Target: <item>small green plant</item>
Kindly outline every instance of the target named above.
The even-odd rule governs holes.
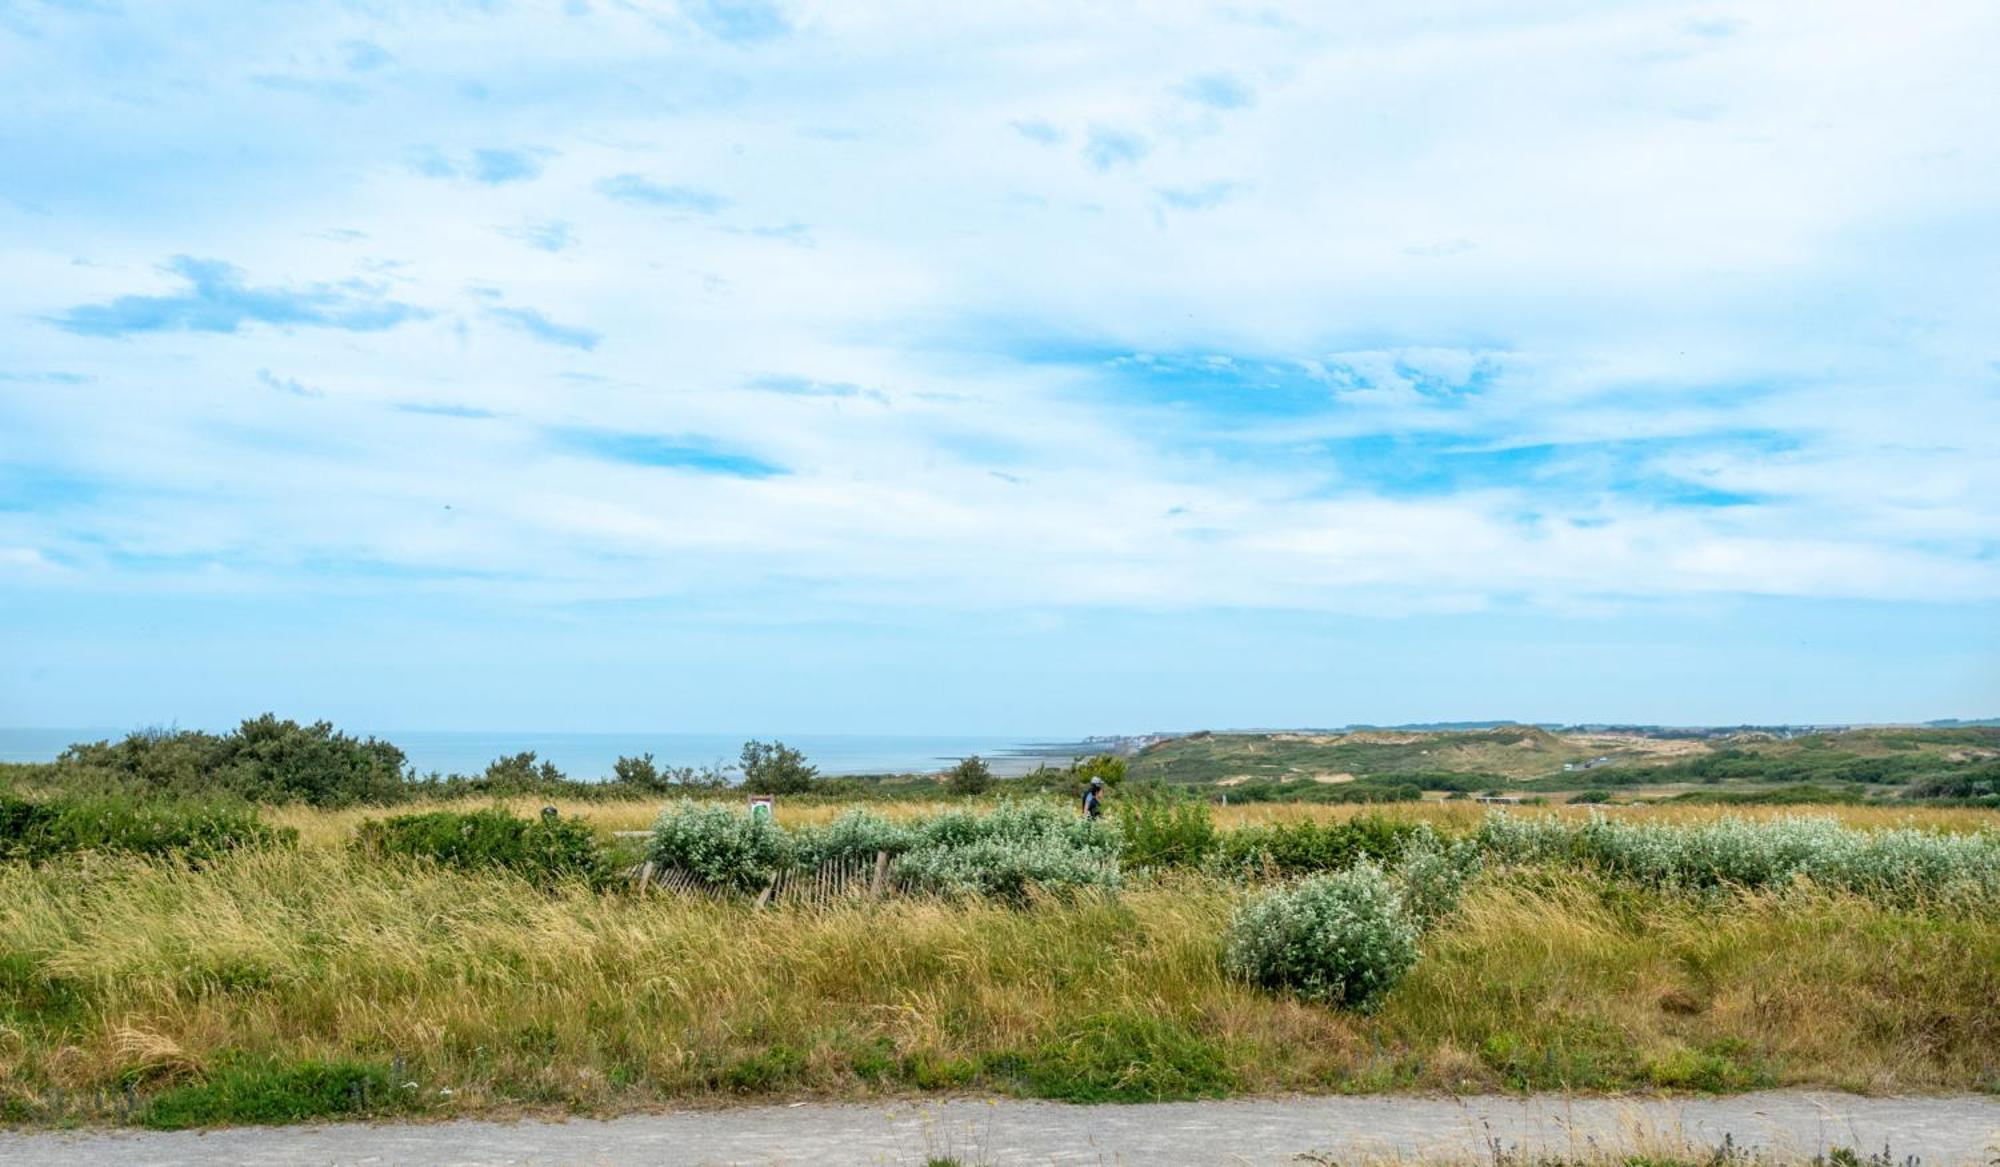
[[[508,870],[545,886],[576,878],[598,887],[611,881],[611,868],[594,833],[584,823],[547,816],[532,820],[517,817],[501,806],[472,812],[441,811],[364,821],[356,832],[355,847],[376,857],[420,858],[455,868]]]
[[[1418,957],[1418,925],[1392,882],[1374,862],[1365,861],[1345,871],[1316,876],[1250,897],[1236,912],[1229,927],[1223,963],[1230,972],[1253,985],[1340,1007],[1369,1009],[1411,969]]]

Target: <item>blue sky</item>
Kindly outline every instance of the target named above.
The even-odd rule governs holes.
[[[1684,722],[1896,720],[2000,713],[2000,88],[1989,84],[2000,11],[1977,1],[1921,6],[1560,2],[1020,7],[736,2],[0,4],[0,725],[218,725],[266,709],[366,728],[1063,733],[1472,718]]]

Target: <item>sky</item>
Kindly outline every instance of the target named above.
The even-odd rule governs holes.
[[[567,3],[0,0],[0,726],[225,726],[266,709],[352,728],[1052,734],[1482,719],[1689,724],[1888,721],[2000,715],[2000,8],[1984,0],[1922,3],[1398,0],[1340,5],[573,0]]]

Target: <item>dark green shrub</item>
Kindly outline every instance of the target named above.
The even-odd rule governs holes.
[[[418,858],[462,869],[493,869],[509,871],[546,886],[576,878],[597,887],[609,883],[613,873],[595,834],[583,822],[553,818],[523,819],[500,807],[470,812],[441,811],[364,821],[356,833],[355,846],[372,856]]]
[[[1222,834],[1216,853],[1217,861],[1224,869],[1265,876],[1281,877],[1344,869],[1365,858],[1388,863],[1400,858],[1410,839],[1419,831],[1417,824],[1395,820],[1369,812],[1343,822],[1323,823],[1308,821],[1238,829]]]
[[[1217,847],[1219,837],[1207,804],[1195,800],[1155,795],[1122,799],[1116,810],[1123,839],[1123,863],[1137,867],[1192,867],[1201,865]]]
[[[208,860],[239,849],[295,842],[296,831],[272,829],[246,808],[179,802],[143,801],[129,797],[107,796],[31,801],[0,794],[0,858],[42,861],[61,855],[89,851],[178,856],[190,860]]]
[[[304,802],[314,806],[333,807],[394,802],[400,795],[407,760],[395,745],[371,738],[364,741],[336,731],[325,720],[306,726],[268,714],[242,722],[236,732],[222,739],[218,762],[227,789],[251,801],[266,803]]]
[[[976,755],[964,759],[955,766],[949,775],[948,784],[952,792],[963,795],[976,795],[986,792],[993,784],[993,776],[990,768],[982,758]]]
[[[132,734],[119,742],[79,743],[66,749],[53,767],[52,780],[69,789],[112,791],[179,797],[231,796],[259,803],[302,803],[330,807],[393,802],[404,796],[406,759],[392,743],[343,735],[325,721],[306,726],[268,714],[244,721],[233,733],[218,736],[197,731],[148,730]]]

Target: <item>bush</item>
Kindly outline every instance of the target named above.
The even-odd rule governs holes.
[[[987,763],[980,756],[975,755],[964,759],[955,766],[948,777],[948,786],[955,793],[963,795],[978,795],[988,790],[993,785],[993,775]]]
[[[856,807],[846,811],[825,827],[806,827],[789,832],[791,861],[798,868],[807,869],[832,860],[872,860],[880,851],[899,856],[911,846],[914,836],[908,827]]]
[[[1060,894],[1082,889],[1115,890],[1120,876],[1116,860],[1074,846],[1057,836],[1029,839],[984,837],[957,846],[921,848],[905,854],[895,870],[899,884],[909,890],[949,896],[983,896],[1018,905],[1028,903],[1033,888]]]
[[[1913,799],[1975,799],[2000,797],[2000,760],[1971,766],[1948,773],[1934,774],[1914,781],[1905,795]]]
[[[173,855],[192,860],[208,860],[238,849],[286,844],[296,841],[296,831],[265,826],[250,810],[235,807],[175,802],[144,802],[128,797],[108,796],[31,801],[0,794],[0,858],[39,862],[64,854],[89,851],[120,852],[147,855]]]
[[[55,764],[54,778],[65,785],[178,797],[228,795],[259,803],[303,803],[325,807],[390,803],[403,796],[406,759],[392,743],[346,736],[324,721],[306,726],[268,714],[244,721],[233,733],[219,736],[195,731],[141,731],[120,741],[77,744],[66,749]]]
[[[749,815],[720,805],[695,803],[685,799],[662,813],[655,825],[647,856],[664,867],[681,869],[711,887],[745,891],[762,890],[779,871],[793,863],[793,849],[784,832],[766,815]]]
[[[1466,883],[1478,873],[1484,863],[1477,844],[1471,840],[1462,839],[1447,844],[1425,823],[1410,838],[1394,870],[1394,879],[1401,891],[1405,906],[1419,927],[1426,930],[1456,910]]]
[[[884,850],[899,857],[895,881],[906,890],[947,895],[980,895],[1023,903],[1035,887],[1051,890],[1117,886],[1120,834],[1114,826],[1089,822],[1044,803],[1005,803],[983,816],[955,810],[904,826],[860,810],[851,810],[826,827],[785,831],[766,817],[745,815],[725,807],[684,802],[660,816],[647,854],[660,864],[688,872],[709,886],[743,892],[761,890],[781,870],[809,870],[828,860],[869,858]]]
[[[1232,917],[1224,957],[1225,968],[1253,985],[1338,1007],[1369,1009],[1410,970],[1418,958],[1418,926],[1391,880],[1372,862],[1363,862],[1341,873],[1312,876],[1296,884],[1267,891],[1248,899]]]
[[[441,811],[364,821],[356,833],[355,847],[373,856],[420,858],[455,868],[505,870],[546,886],[578,878],[596,887],[610,882],[612,871],[594,833],[583,822],[550,817],[521,819],[501,806],[472,812]]]
[[[1215,853],[1217,865],[1230,872],[1271,877],[1283,877],[1343,869],[1364,858],[1387,863],[1400,858],[1405,847],[1419,829],[1416,824],[1369,813],[1343,822],[1321,823],[1311,821],[1242,828],[1224,834]]]
[[[1083,759],[1073,764],[1068,771],[1068,785],[1078,789],[1087,786],[1092,778],[1101,778],[1109,789],[1117,789],[1127,776],[1128,767],[1125,759],[1109,754],[1100,754]]]
[[[1154,795],[1124,799],[1117,808],[1117,817],[1123,838],[1123,861],[1130,865],[1144,867],[1195,867],[1203,864],[1218,845],[1219,836],[1207,804],[1201,802]]]
[[[483,775],[483,783],[486,791],[493,794],[532,794],[562,786],[567,780],[566,775],[550,761],[539,760],[535,751],[530,750],[498,758],[489,763]]]
[[[1895,901],[1937,896],[2000,897],[2000,832],[1955,835],[1908,828],[1873,832],[1848,828],[1831,819],[1798,817],[1761,821],[1733,817],[1696,825],[1614,822],[1599,816],[1579,825],[1552,818],[1520,818],[1498,813],[1488,818],[1477,837],[1487,855],[1502,862],[1587,866],[1614,876],[1668,889],[1698,891],[1732,887],[1754,890],[1783,887],[1804,879],[1825,888]]]
[[[914,824],[911,846],[896,867],[898,882],[907,889],[945,895],[981,895],[1024,903],[1032,886],[1058,892],[1083,888],[1114,889],[1118,884],[1122,837],[1116,826],[1084,819],[1045,802],[1005,803],[983,816],[951,811]]]
[[[805,763],[803,754],[778,742],[769,743],[753,740],[744,744],[740,757],[745,789],[755,793],[778,794],[803,793],[812,790],[818,775],[817,769]]]

